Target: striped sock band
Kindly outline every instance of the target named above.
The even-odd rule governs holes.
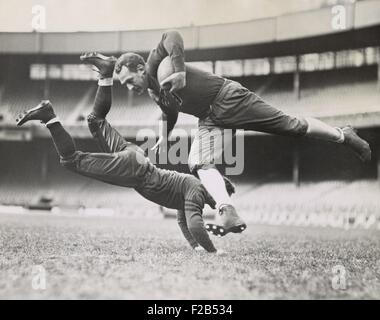
[[[54,123],[60,122],[60,119],[57,117],[55,117],[51,119],[47,122],[46,123],[45,125],[48,126]]]

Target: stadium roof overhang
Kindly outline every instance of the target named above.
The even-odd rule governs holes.
[[[365,28],[325,35],[321,35],[307,38],[295,39],[255,44],[220,48],[196,49],[190,49],[186,50],[186,61],[209,61],[226,60],[247,59],[302,55],[302,54],[344,50],[349,49],[362,48],[374,46],[375,47],[380,47],[380,25]],[[60,62],[73,63],[78,63],[78,54],[87,50],[81,51],[77,53],[57,53],[45,52],[35,53],[29,52],[21,53],[7,52],[3,49],[0,53],[0,57],[13,56],[17,54],[29,56],[31,62],[37,60],[41,62],[40,57],[52,58],[51,61],[56,61],[57,57],[60,57]],[[147,51],[136,51],[146,58],[150,52]],[[122,52],[108,52],[111,54],[117,55]]]
[[[211,56],[215,60],[250,59],[255,58],[293,55],[299,55],[309,53],[315,53],[331,51],[337,51],[347,49],[362,48],[372,46],[380,46],[380,25],[326,35],[321,35],[307,38],[295,39],[264,43],[248,45],[232,47],[204,49],[202,50],[190,50],[186,51],[186,56],[189,61],[200,61],[209,60]]]
[[[270,18],[234,23],[205,26],[195,26],[178,28],[184,39],[187,61],[242,59],[300,54],[380,45],[380,0],[366,0],[339,6],[339,11],[333,10],[338,6],[296,13]],[[75,56],[85,51],[98,51],[106,53],[118,54],[128,51],[135,51],[147,56],[148,52],[158,43],[164,30],[137,30],[133,31],[95,32],[55,33],[0,33],[0,54],[23,54],[51,56],[61,55],[66,57]],[[340,19],[340,25],[333,25],[338,13],[343,15]]]

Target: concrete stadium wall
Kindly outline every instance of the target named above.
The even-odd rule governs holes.
[[[379,23],[380,13],[380,4],[378,0],[372,0],[368,1],[363,1],[357,2],[355,3],[354,18],[354,27],[359,28],[377,24]]]
[[[208,26],[197,26],[178,29],[183,35],[187,50],[203,50],[213,48],[224,48],[292,40],[337,33],[379,25],[380,21],[380,0],[367,0],[341,6],[344,10],[346,24],[344,28],[340,30],[334,29],[331,24],[334,14],[331,8],[324,8],[316,10],[285,15],[274,18],[263,19],[237,23],[223,24]],[[84,51],[97,50],[105,52],[117,52],[128,51],[149,52],[157,42],[164,30],[130,30],[132,31],[106,32],[44,33],[0,33],[0,53],[20,53],[69,54],[80,53]]]

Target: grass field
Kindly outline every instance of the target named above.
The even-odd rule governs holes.
[[[229,235],[221,239],[214,239],[216,246],[229,252],[227,256],[219,256],[192,251],[182,237],[174,220],[154,219],[135,219],[120,217],[102,217],[56,216],[49,214],[34,214],[22,215],[0,214],[0,299],[102,299],[311,299],[380,298],[380,232],[375,230],[345,230],[324,228],[270,227],[250,225],[243,235]],[[346,290],[338,290],[332,288],[333,268],[337,264],[346,268]],[[35,265],[42,265],[46,271],[46,290],[35,290],[32,286]]]

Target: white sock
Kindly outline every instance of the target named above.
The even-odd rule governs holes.
[[[45,126],[47,126],[54,123],[59,122],[60,122],[60,119],[57,117],[55,117],[53,118],[46,123]]]
[[[309,117],[306,117],[305,120],[307,121],[308,125],[306,136],[317,139],[334,142],[337,143],[343,143],[344,139],[344,135],[342,130],[339,128],[333,127],[317,119]]]
[[[202,183],[206,189],[210,194],[216,202],[216,207],[218,210],[225,205],[233,205],[232,201],[226,190],[225,183],[223,178],[221,174],[217,169],[213,168],[207,169],[198,169],[198,175]]]
[[[98,79],[98,86],[112,86],[113,84],[113,78],[105,78],[101,79]]]

